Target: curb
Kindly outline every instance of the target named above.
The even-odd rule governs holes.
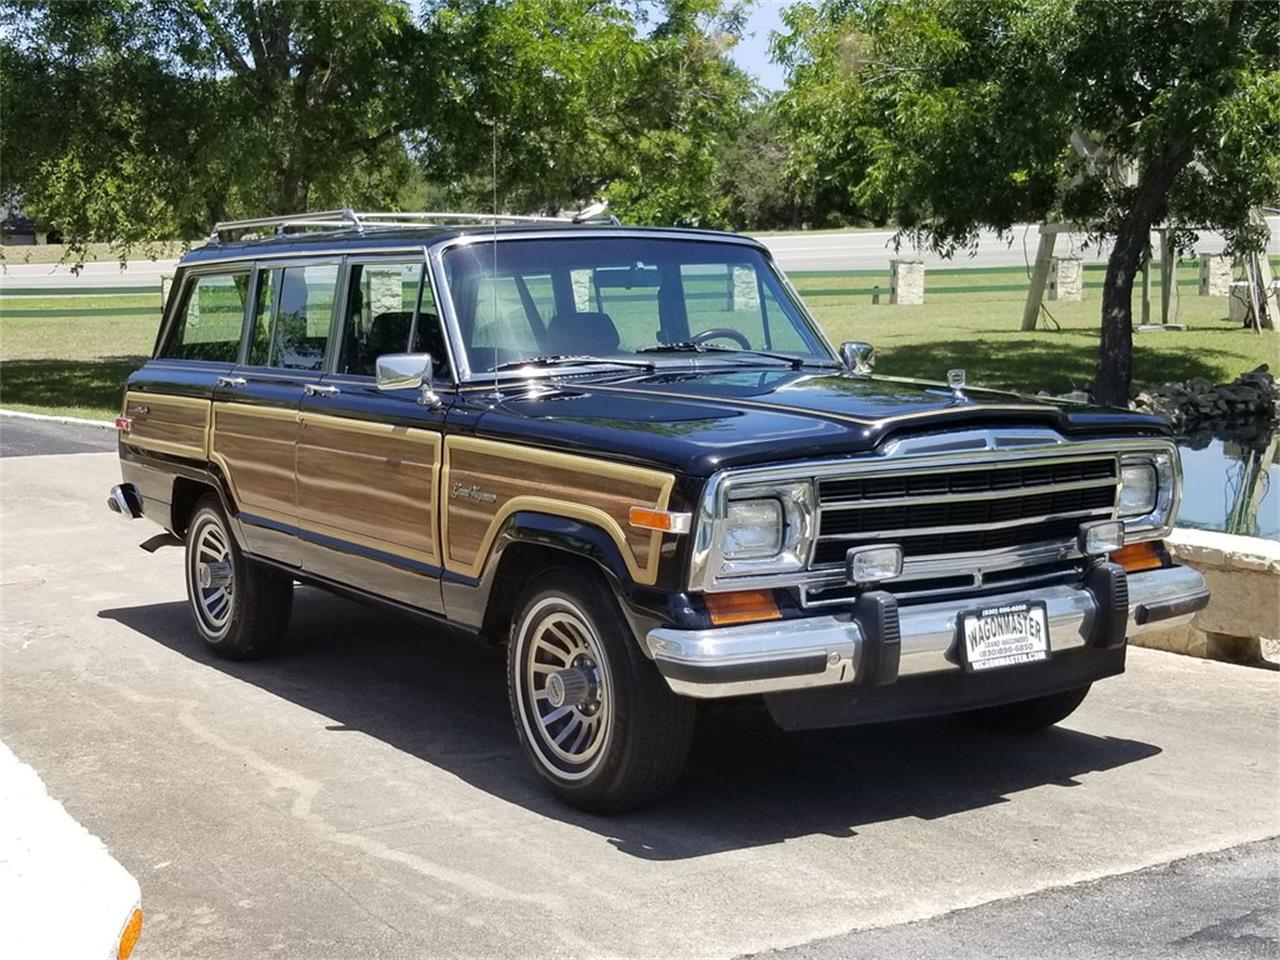
[[[101,429],[115,429],[115,424],[111,421],[97,420],[65,416],[49,415],[20,411],[0,409],[0,418],[24,419],[38,421],[71,425],[95,427]]]

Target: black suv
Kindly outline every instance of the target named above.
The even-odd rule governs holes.
[[[220,224],[208,244],[182,258],[151,361],[130,377],[118,426],[123,478],[108,503],[126,516],[148,516],[185,543],[187,589],[196,629],[214,650],[231,658],[268,654],[284,640],[296,581],[363,596],[506,645],[511,713],[532,769],[569,803],[604,811],[636,806],[668,790],[684,766],[698,699],[755,696],[786,730],[953,712],[1007,730],[1032,730],[1066,718],[1096,681],[1124,670],[1126,634],[1197,611],[1209,598],[1199,574],[1173,563],[1162,545],[1179,502],[1179,458],[1164,423],[1149,416],[972,389],[955,370],[944,384],[875,376],[869,345],[832,347],[758,241],[714,232],[501,218],[338,212]]]

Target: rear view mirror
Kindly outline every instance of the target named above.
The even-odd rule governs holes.
[[[376,358],[376,386],[381,391],[420,390],[419,402],[433,407],[441,405],[441,400],[433,389],[433,358],[427,353],[384,354]]]

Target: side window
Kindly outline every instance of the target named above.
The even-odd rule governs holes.
[[[438,316],[429,286],[424,286],[424,264],[420,261],[405,263],[368,263],[351,265],[344,319],[342,347],[337,366],[338,373],[374,376],[377,356],[408,351],[432,353],[438,373],[448,374],[448,363]],[[414,344],[409,343],[420,291],[422,298]]]
[[[248,271],[229,274],[199,276],[189,284],[173,329],[161,352],[163,358],[234,363],[237,359],[248,291]]]
[[[250,364],[286,369],[316,371],[321,369],[329,336],[338,272],[338,264],[289,267],[262,275],[264,283],[260,283],[253,343],[250,352]]]

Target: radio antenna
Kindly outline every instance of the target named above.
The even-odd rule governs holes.
[[[491,283],[493,299],[493,321],[495,329],[499,329],[498,253],[498,213],[497,148],[497,121],[496,116],[491,120],[492,132],[491,171],[492,203],[492,266]],[[502,399],[498,384],[499,380],[497,353],[497,344],[495,343],[493,362],[493,389],[488,398],[492,406],[496,406]]]

